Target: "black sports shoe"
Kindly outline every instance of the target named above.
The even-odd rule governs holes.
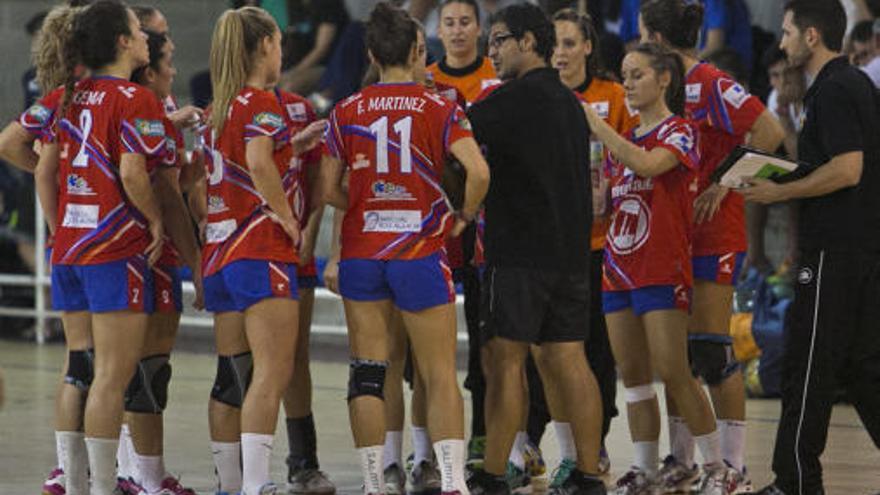
[[[595,476],[587,474],[575,469],[569,475],[561,485],[550,489],[547,495],[606,495],[607,491],[604,482]]]
[[[756,495],[787,495],[774,484],[771,484],[754,493]]]
[[[474,469],[470,478],[466,481],[471,495],[510,495],[511,491],[504,475],[497,476],[489,473],[481,469]]]

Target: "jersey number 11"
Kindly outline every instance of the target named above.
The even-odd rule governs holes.
[[[400,169],[401,173],[412,173],[412,159],[410,143],[411,139],[412,117],[408,116],[397,121],[393,126],[393,130],[397,132],[400,137],[400,143],[392,142],[391,144],[399,150],[400,162]],[[376,150],[376,163],[377,173],[389,173],[388,154],[389,143],[388,136],[388,116],[383,116],[375,121],[370,125],[369,129],[377,137]]]

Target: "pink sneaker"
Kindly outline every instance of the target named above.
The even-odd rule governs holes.
[[[66,481],[64,473],[60,467],[57,467],[52,470],[42,487],[42,495],[65,495],[66,491]]]
[[[172,494],[177,495],[196,495],[195,491],[189,488],[187,488],[181,485],[178,479],[172,476],[168,476],[162,481],[161,488],[164,490]]]
[[[138,495],[142,493],[143,489],[135,482],[129,478],[117,478],[117,489],[120,495]]]

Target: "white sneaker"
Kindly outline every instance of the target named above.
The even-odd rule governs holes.
[[[617,481],[615,486],[610,493],[616,495],[660,495],[662,491],[657,479],[639,468],[633,466],[628,472]]]
[[[704,468],[704,477],[698,492],[701,495],[732,495],[736,493],[738,483],[742,478],[742,474],[736,470],[726,465]]]
[[[687,466],[680,462],[670,454],[664,460],[658,476],[660,485],[662,492],[666,494],[688,492],[694,488],[694,484],[700,481],[700,470],[697,465]]]
[[[406,475],[403,469],[398,464],[394,464],[387,467],[384,471],[385,491],[384,495],[406,495]]]

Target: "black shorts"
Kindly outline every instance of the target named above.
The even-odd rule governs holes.
[[[554,272],[529,268],[488,266],[483,276],[480,325],[483,344],[495,336],[521,342],[539,344],[547,342],[574,342],[586,340],[590,330],[590,295],[589,272]]]

